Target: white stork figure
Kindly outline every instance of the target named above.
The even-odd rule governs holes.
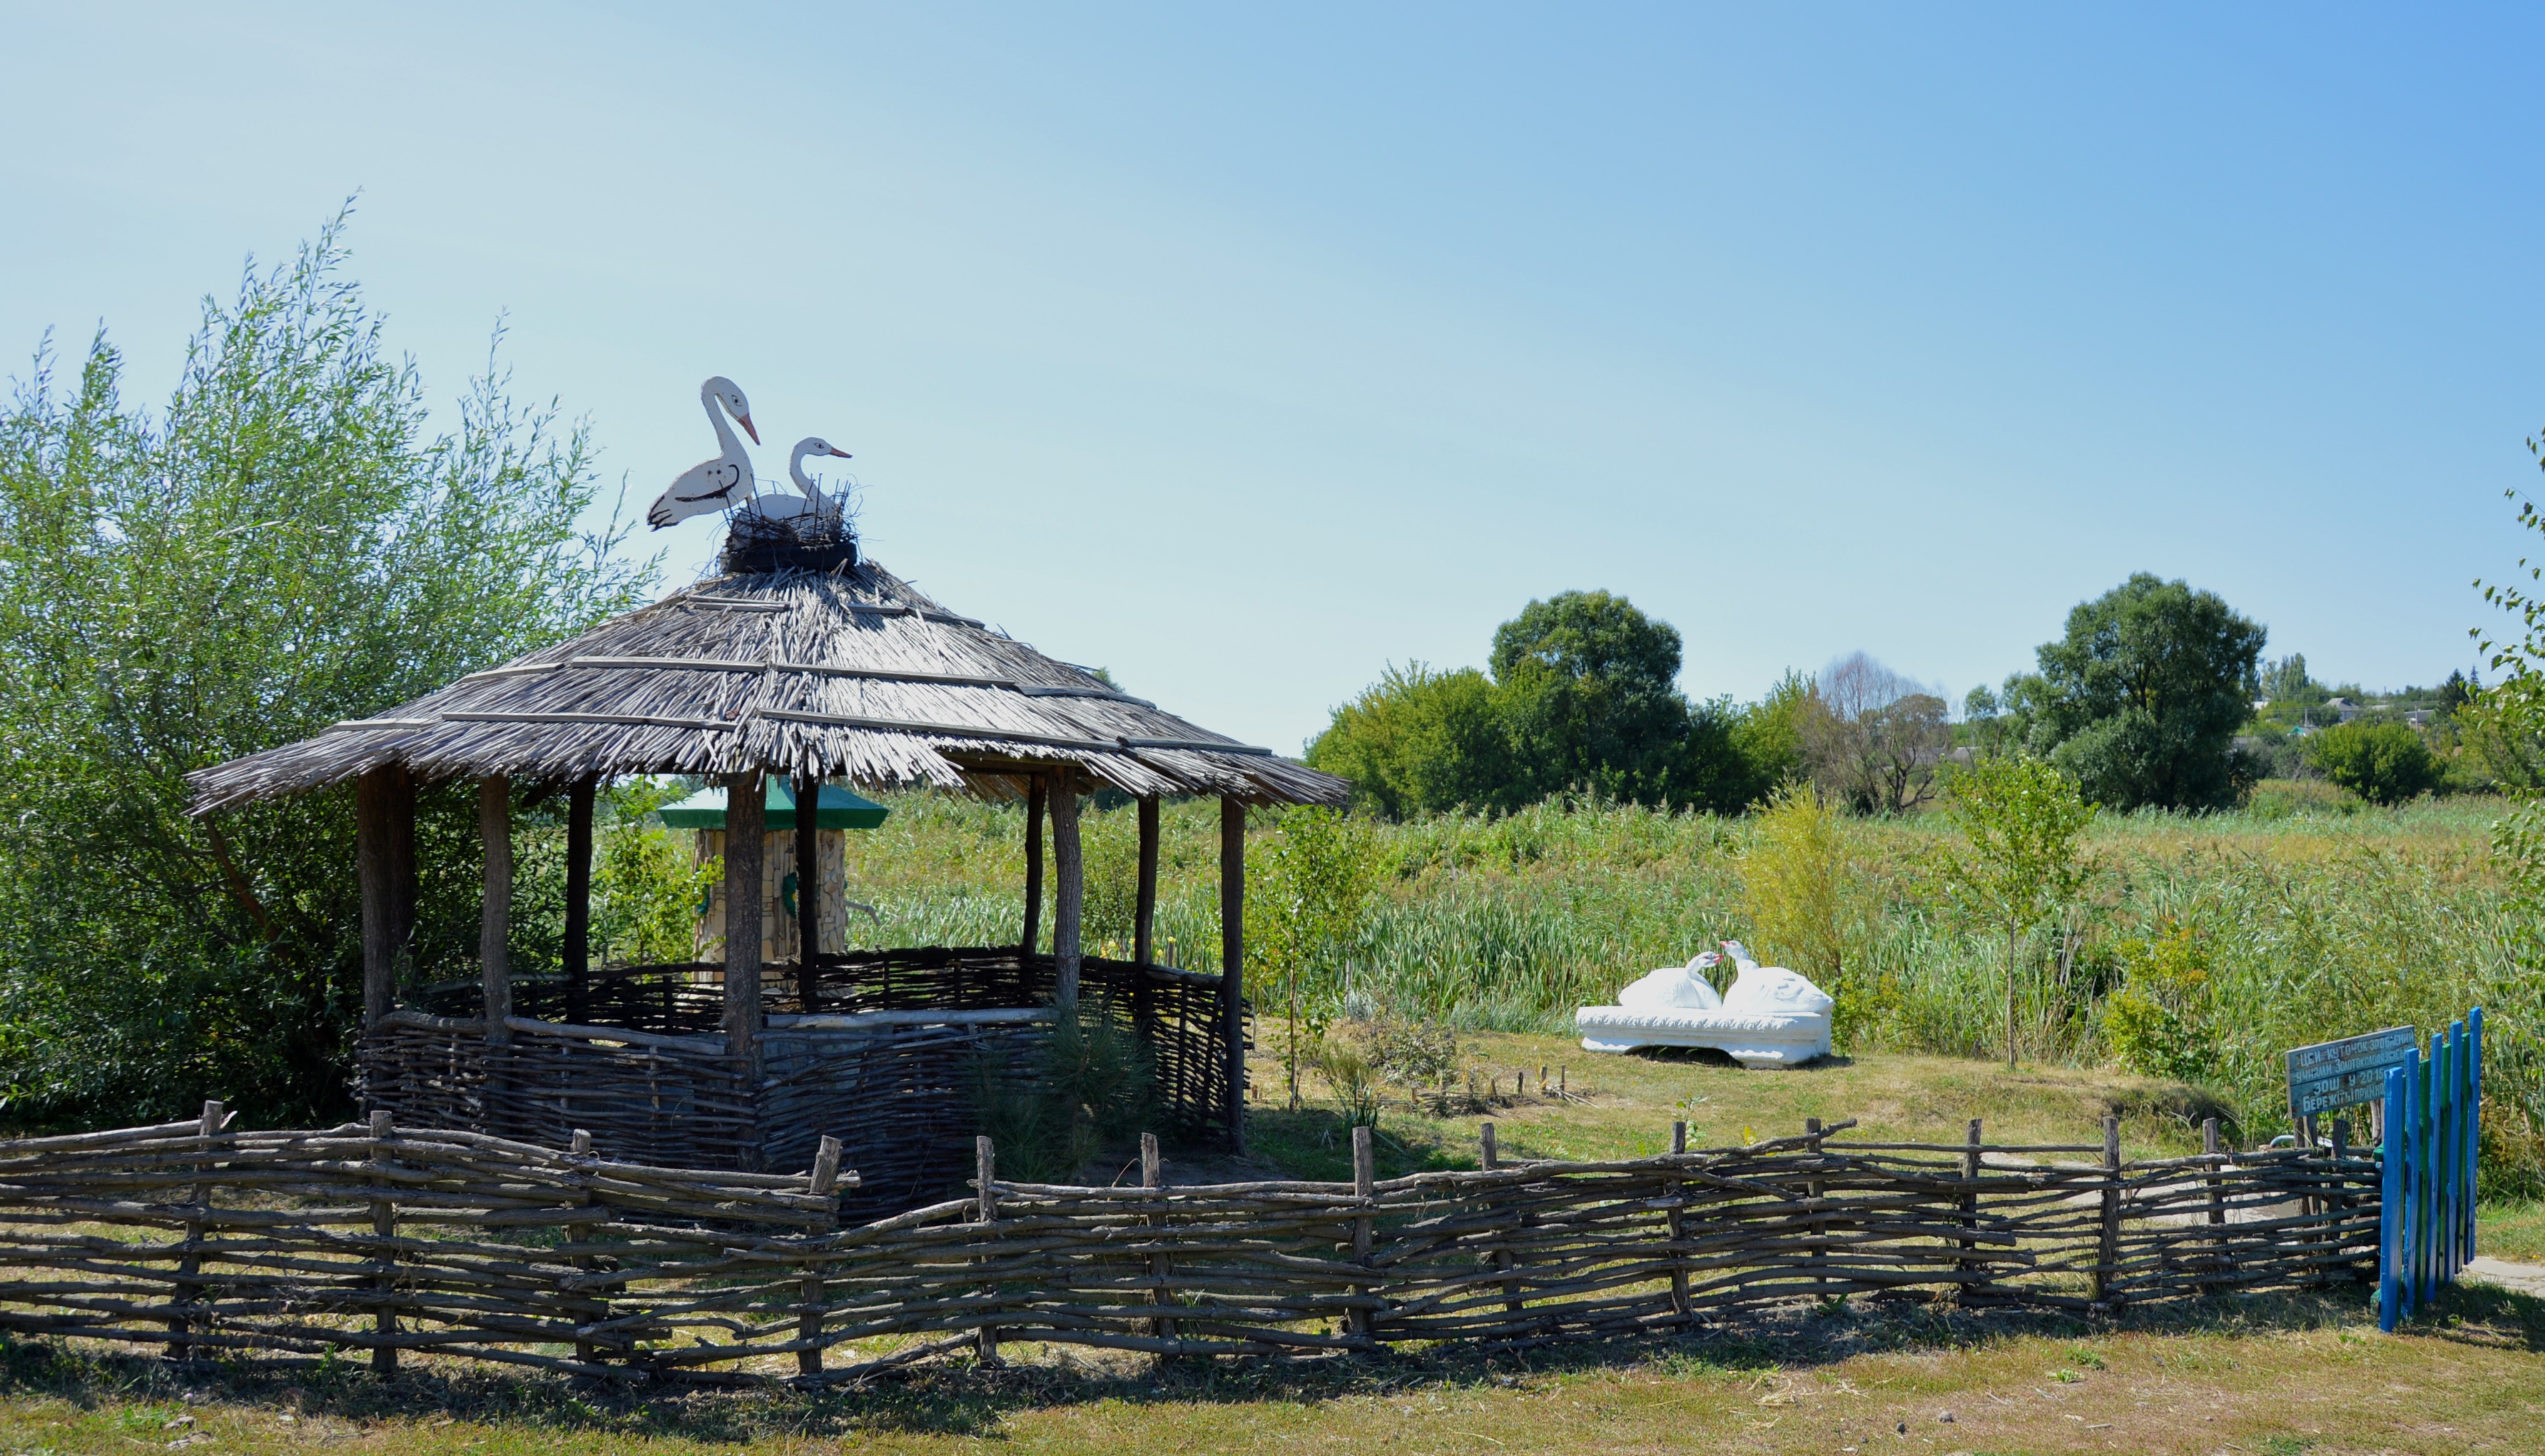
[[[836,448],[820,437],[807,437],[794,445],[789,461],[789,478],[803,496],[801,500],[780,496],[756,497],[752,508],[765,518],[779,520],[818,514],[826,503],[824,495],[804,469],[804,461],[811,456],[852,457],[849,452]]]
[[[719,455],[684,471],[650,508],[646,519],[657,530],[694,516],[726,509],[751,497],[755,488],[752,462],[724,417],[728,413],[749,433],[754,444],[760,443],[744,393],[729,379],[715,375],[702,383],[699,397],[722,448]]]

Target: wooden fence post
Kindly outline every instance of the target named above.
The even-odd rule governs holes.
[[[1372,1129],[1366,1125],[1355,1125],[1351,1132],[1355,1200],[1366,1210],[1375,1198]],[[1374,1241],[1374,1218],[1365,1210],[1354,1220],[1354,1263],[1365,1270],[1371,1265]],[[1365,1338],[1371,1335],[1374,1324],[1373,1312],[1364,1306],[1356,1305],[1353,1313],[1353,1330]],[[1355,1289],[1364,1299],[1370,1294],[1370,1284],[1355,1283]]]
[[[1961,1173],[1966,1186],[1960,1201],[1963,1228],[1969,1236],[1959,1241],[1963,1256],[1958,1262],[1964,1276],[1957,1294],[1965,1301],[1976,1289],[1975,1278],[1984,1283],[1984,1276],[1977,1273],[1980,1268],[1977,1239],[1979,1197],[1976,1185],[1982,1164],[1983,1120],[1974,1117],[1968,1121],[1966,1149],[1961,1162]]]
[[[1825,1296],[1829,1281],[1825,1268],[1831,1251],[1828,1243],[1816,1241],[1807,1246],[1807,1252],[1816,1266],[1815,1290]],[[1824,1210],[1819,1206],[1826,1193],[1826,1183],[1816,1178],[1806,1182],[1806,1192],[1813,1205],[1808,1217],[1815,1235],[1823,1231],[1824,1225]],[[1818,1117],[1805,1118],[1805,1129],[1815,1161],[1821,1156],[1822,1119]]]
[[[2347,1174],[2343,1170],[2349,1156],[2350,1120],[2345,1116],[2335,1118],[2332,1128],[2331,1159],[2334,1171],[2331,1192],[2317,1203],[2330,1216],[2324,1221],[2339,1248],[2345,1236],[2352,1202],[2347,1190]]]
[[[394,1373],[397,1364],[395,1340],[399,1326],[394,1304],[396,1252],[391,1246],[396,1234],[396,1210],[394,1200],[384,1195],[391,1186],[384,1174],[390,1163],[386,1146],[394,1131],[391,1112],[377,1109],[370,1114],[369,1127],[373,1148],[373,1184],[383,1195],[371,1199],[370,1210],[373,1237],[376,1241],[373,1288],[382,1296],[374,1317],[375,1341],[371,1361],[374,1372],[385,1376]]]
[[[2392,1333],[2402,1316],[2405,1198],[2405,1132],[2409,1119],[2409,1077],[2402,1067],[2388,1069],[2379,1121],[2385,1134],[2380,1143],[2380,1229],[2377,1307],[2380,1332]]]
[[[220,1133],[224,1119],[224,1103],[208,1099],[202,1104],[200,1142],[206,1159],[197,1167],[198,1180],[191,1189],[189,1204],[195,1212],[185,1224],[185,1250],[181,1256],[172,1303],[185,1312],[169,1322],[169,1329],[181,1337],[191,1333],[194,1324],[192,1307],[201,1297],[201,1286],[194,1277],[201,1271],[201,1247],[207,1228],[201,1213],[206,1211],[212,1188],[210,1178],[214,1166],[209,1160],[212,1140]],[[177,1362],[191,1361],[194,1356],[193,1341],[182,1337],[171,1342],[170,1357]]]
[[[807,1263],[800,1284],[801,1305],[797,1336],[800,1343],[820,1340],[822,1309],[826,1299],[826,1286],[819,1260]],[[836,1186],[843,1150],[840,1139],[826,1134],[819,1141],[817,1155],[808,1175],[808,1191],[817,1196],[831,1194]],[[803,1375],[820,1375],[823,1351],[816,1343],[797,1351],[798,1370]],[[827,1234],[833,1230],[835,1218],[825,1215],[820,1232]],[[804,880],[799,877],[799,898],[803,893]]]
[[[2203,1119],[2203,1150],[2207,1206],[2206,1221],[2213,1228],[2223,1228],[2226,1221],[2224,1205],[2224,1180],[2221,1172],[2219,1120],[2214,1116]],[[2222,1272],[2228,1262],[2225,1234],[2210,1235],[2203,1262],[2208,1272]],[[2213,1282],[2203,1281],[2195,1286],[2203,1297],[2215,1293],[2218,1286]]]
[[[2102,1120],[2102,1160],[2105,1181],[2100,1198],[2099,1223],[2095,1271],[2093,1277],[2093,1299],[2098,1303],[2116,1303],[2112,1291],[2117,1275],[2122,1180],[2118,1116],[2106,1115]]]
[[[1485,1172],[1499,1169],[1499,1159],[1496,1126],[1491,1120],[1480,1123],[1480,1163]],[[1503,1239],[1498,1239],[1494,1253],[1494,1263],[1497,1271],[1508,1274],[1516,1267],[1516,1256],[1509,1247],[1507,1234]],[[1504,1280],[1506,1311],[1517,1314],[1521,1311],[1524,1303],[1518,1280],[1514,1278]],[[1512,1227],[1517,1228],[1519,1215],[1514,1213]]]
[[[1158,1140],[1154,1133],[1143,1131],[1140,1142],[1140,1156],[1143,1189],[1154,1191],[1162,1187],[1162,1162]],[[1151,1256],[1150,1273],[1154,1284],[1148,1300],[1152,1306],[1164,1308],[1172,1303],[1168,1285],[1172,1275],[1170,1259],[1162,1251]],[[1178,1337],[1177,1321],[1162,1315],[1152,1319],[1150,1332],[1154,1337],[1173,1339]],[[1144,1217],[1144,1224],[1159,1233],[1153,1234],[1163,1252],[1166,1224],[1162,1216],[1153,1212]]]
[[[575,1128],[571,1134],[570,1155],[579,1159],[590,1159],[593,1152],[593,1136],[587,1129]],[[576,1359],[591,1364],[599,1359],[599,1347],[591,1341],[579,1339],[576,1343]],[[572,1227],[569,1237],[578,1242],[590,1242],[592,1225],[584,1224]],[[576,1254],[572,1260],[573,1266],[584,1271],[596,1267],[596,1260],[589,1254]],[[577,1312],[593,1316],[595,1321],[608,1318],[608,1302],[605,1298],[595,1301],[599,1309]],[[577,1201],[580,1206],[589,1206],[595,1201],[587,1171],[586,1181]]]
[[[978,1192],[978,1222],[983,1226],[985,1240],[990,1226],[996,1222],[998,1208],[995,1187],[995,1147],[992,1139],[986,1135],[976,1136],[976,1173]],[[994,1366],[1002,1363],[996,1323],[992,1320],[983,1324],[978,1330],[977,1346],[981,1363]],[[998,1296],[997,1284],[984,1284],[984,1291],[995,1306]],[[985,1254],[983,1261],[986,1265],[991,1259]]]
[[[1693,1313],[1690,1298],[1686,1251],[1683,1246],[1685,1229],[1683,1205],[1687,1183],[1675,1179],[1667,1185],[1666,1196],[1669,1202],[1667,1217],[1668,1235],[1671,1246],[1671,1307],[1676,1318],[1686,1323],[1693,1324]],[[1687,1153],[1687,1123],[1683,1119],[1673,1123],[1672,1155],[1683,1158]],[[1544,1088],[1544,1076],[1541,1068],[1541,1092]]]

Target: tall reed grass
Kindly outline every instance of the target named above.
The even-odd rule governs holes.
[[[2210,816],[2104,816],[2090,833],[2094,883],[2064,919],[2027,937],[2017,989],[2022,1055],[2040,1062],[2116,1066],[2202,1083],[2235,1110],[2247,1139],[2285,1129],[2282,1053],[2293,1046],[2400,1023],[2431,1030],[2483,1004],[2492,1032],[2485,1173],[2501,1192],[2545,1187],[2544,978],[2514,963],[2509,913],[2486,844],[2498,802],[2447,799],[2398,808]],[[1552,802],[1500,818],[1452,815],[1373,829],[1377,890],[1321,996],[1359,995],[1397,1012],[1476,1028],[1567,1033],[1574,1007],[1607,1001],[1626,981],[1729,937],[1771,957],[1800,955],[1749,921],[1741,860],[1756,831],[1751,821]],[[1837,841],[1850,908],[1843,923],[1847,1048],[1983,1057],[2003,1054],[2004,939],[1952,914],[1931,866],[1950,832],[1938,818],[1843,822]],[[1015,807],[910,794],[882,829],[851,837],[851,895],[882,910],[881,927],[852,926],[863,943],[993,943],[1016,936],[1022,922],[1023,814]],[[1159,932],[1187,967],[1217,967],[1216,805],[1166,806]],[[1090,944],[1127,943],[1133,814],[1125,809],[1087,815]],[[1249,833],[1279,835],[1279,815],[1260,814]],[[1253,967],[1259,989],[1283,968]]]

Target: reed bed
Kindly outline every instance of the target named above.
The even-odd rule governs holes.
[[[0,1145],[0,1330],[162,1346],[179,1355],[255,1350],[289,1358],[368,1349],[380,1369],[413,1350],[623,1379],[836,1383],[928,1357],[1029,1341],[1179,1355],[1291,1355],[1429,1341],[1538,1342],[1683,1329],[1783,1300],[1852,1296],[2107,1312],[2125,1305],[2235,1290],[2357,1281],[2374,1270],[2379,1160],[2340,1147],[2122,1162],[2110,1126],[2100,1146],[2021,1147],[1848,1143],[1838,1128],[1748,1145],[1603,1163],[1540,1163],[1376,1179],[1361,1141],[1354,1179],[1159,1186],[1152,1141],[1141,1186],[1092,1187],[1002,1180],[984,1143],[972,1193],[845,1228],[838,1210],[858,1182],[830,1145],[807,1173],[780,1175],[649,1167],[478,1134],[404,1129],[389,1119],[305,1131],[233,1131],[213,1104],[201,1120]]]

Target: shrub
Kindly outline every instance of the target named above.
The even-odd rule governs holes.
[[[1143,1128],[1154,1103],[1154,1065],[1147,1047],[1114,1023],[1105,1006],[1090,1003],[1077,1018],[1056,1022],[1034,1060],[1032,1080],[1021,1085],[1006,1066],[985,1057],[974,1068],[974,1099],[983,1132],[993,1139],[1002,1175],[1023,1181],[1075,1182],[1089,1160]]]
[[[2439,765],[2420,733],[2404,723],[2361,720],[2344,723],[2310,736],[2306,749],[2307,760],[2334,783],[2379,805],[2394,805],[2436,788],[2440,778]]]

